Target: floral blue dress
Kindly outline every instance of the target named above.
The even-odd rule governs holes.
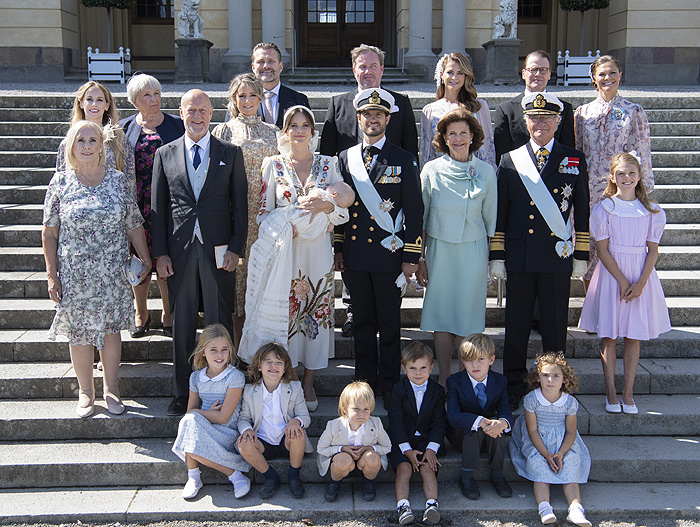
[[[72,170],[57,172],[50,181],[44,204],[43,224],[49,227],[59,227],[58,249],[58,273],[63,295],[49,332],[49,339],[54,340],[57,334],[65,335],[73,345],[92,345],[102,350],[105,334],[117,333],[123,329],[134,329],[134,310],[131,289],[121,268],[130,253],[126,231],[139,227],[144,222],[124,174],[107,167],[103,180],[99,185],[92,187],[82,184]]]
[[[236,441],[239,435],[237,425],[241,406],[240,402],[231,417],[226,424],[214,424],[198,412],[185,413],[179,424],[177,437],[171,450],[184,461],[185,453],[194,454],[234,470],[249,471],[251,466],[241,457],[236,448]],[[228,365],[224,371],[212,378],[206,375],[207,368],[193,372],[190,377],[189,390],[198,393],[201,401],[201,409],[208,410],[216,401],[223,402],[229,389],[234,388],[243,388],[245,384],[245,378],[242,372]]]
[[[510,445],[510,453],[513,464],[518,474],[531,481],[555,484],[578,483],[586,483],[590,472],[591,460],[589,452],[578,431],[573,445],[564,456],[562,469],[556,473],[551,470],[547,461],[534,446],[530,439],[524,414],[516,420]],[[565,435],[565,423],[567,415],[576,415],[578,408],[578,402],[573,396],[563,393],[555,403],[550,403],[542,394],[539,388],[525,395],[523,403],[525,410],[537,414],[537,428],[545,446],[549,452],[556,453],[560,447]]]

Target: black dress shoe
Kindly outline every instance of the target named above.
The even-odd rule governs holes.
[[[376,496],[376,488],[374,480],[369,480],[363,477],[362,486],[362,496],[364,501],[371,501],[375,500]]]
[[[130,334],[132,338],[141,338],[145,335],[148,330],[151,323],[151,319],[150,315],[149,315],[144,326],[137,326],[134,331],[131,331]]]
[[[174,397],[167,410],[167,415],[172,416],[180,416],[185,414],[187,410],[187,405],[188,401],[186,397]]]
[[[511,412],[512,411],[514,411],[518,409],[520,405],[521,396],[519,395],[509,393],[508,395],[508,399]]]
[[[278,477],[266,479],[260,491],[260,497],[263,499],[268,499],[272,497],[281,486],[281,482]]]
[[[342,336],[347,338],[352,337],[353,322],[353,318],[352,316],[348,316],[345,323],[343,325],[341,329],[341,334]]]
[[[459,484],[462,494],[467,498],[471,500],[477,500],[480,495],[480,491],[473,477],[465,478],[459,478]]]
[[[324,493],[324,499],[328,502],[335,502],[339,495],[340,487],[340,483],[331,482],[327,486]]]
[[[512,495],[512,489],[508,483],[503,476],[493,476],[492,474],[490,481],[491,484],[496,491],[499,496],[503,498],[510,498]]]
[[[163,326],[162,329],[164,336],[172,338],[173,334],[173,327],[171,326]]]

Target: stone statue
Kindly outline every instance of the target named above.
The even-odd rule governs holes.
[[[181,38],[203,38],[203,20],[199,13],[199,8],[200,0],[184,0],[183,2],[182,9],[178,16],[178,29]]]
[[[517,0],[500,0],[500,14],[495,17],[494,25],[493,39],[516,39],[517,9]]]

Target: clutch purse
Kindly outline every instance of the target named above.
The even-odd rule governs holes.
[[[130,285],[135,286],[139,284],[139,275],[143,269],[143,265],[136,255],[132,255],[131,257],[127,258],[122,268],[122,270],[126,279]]]

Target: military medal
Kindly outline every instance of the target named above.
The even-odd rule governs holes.
[[[569,198],[572,194],[573,189],[571,185],[567,184],[562,187],[562,194],[564,199]]]
[[[569,203],[565,198],[561,203],[560,208],[564,214],[568,209],[569,205]]]
[[[579,168],[578,170],[579,162],[579,158],[575,157],[565,157],[561,162],[558,168],[559,173],[563,173],[575,175],[579,175]]]
[[[382,211],[387,212],[391,211],[394,207],[394,203],[389,199],[384,199],[386,200],[383,200],[379,207]]]

